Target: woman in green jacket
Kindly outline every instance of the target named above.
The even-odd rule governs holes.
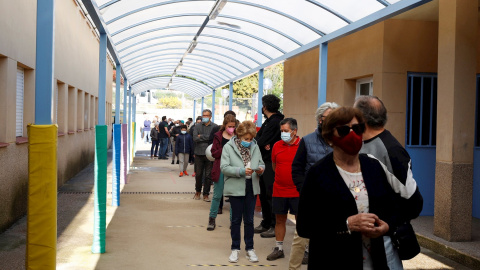
[[[240,250],[241,237],[240,226],[243,218],[244,224],[244,238],[247,252],[246,257],[251,262],[258,262],[258,258],[253,248],[254,225],[253,221],[254,217],[254,212],[257,196],[260,192],[259,177],[264,171],[264,163],[261,157],[260,150],[254,139],[256,133],[256,129],[254,123],[250,121],[245,121],[240,124],[236,130],[237,134],[223,147],[220,168],[224,176],[224,195],[229,197],[232,211],[231,232],[232,243],[231,248],[232,252],[229,258],[229,262],[237,263]]]

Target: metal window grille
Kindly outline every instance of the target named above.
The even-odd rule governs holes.
[[[409,146],[436,146],[437,105],[437,74],[431,73],[409,73],[407,81],[407,115],[406,144]]]

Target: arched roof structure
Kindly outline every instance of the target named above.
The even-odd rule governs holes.
[[[110,52],[122,68],[122,72],[136,94],[153,88],[180,90],[196,98],[210,94],[212,90],[256,72],[260,69],[317,46],[324,42],[361,29],[382,20],[427,2],[431,0],[261,0],[109,0],[82,0],[85,6],[99,29],[108,35]]]

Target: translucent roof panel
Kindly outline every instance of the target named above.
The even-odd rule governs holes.
[[[166,88],[169,81],[179,90],[196,97],[208,94],[215,88],[258,71],[260,69],[317,45],[348,26],[368,17],[390,7],[404,3],[413,6],[429,0],[141,0],[81,0],[96,5],[95,11],[104,26],[127,79],[136,93],[153,88]],[[222,7],[213,18],[209,18],[217,6]]]

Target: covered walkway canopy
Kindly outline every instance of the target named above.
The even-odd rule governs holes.
[[[321,75],[326,72],[326,50],[328,42],[356,31],[430,1],[426,0],[280,0],[152,0],[145,1],[127,0],[82,0],[89,17],[97,27],[96,31],[107,35],[110,54],[122,69],[122,73],[128,81],[133,93],[139,93],[151,89],[175,89],[186,93],[195,98],[199,98],[211,94],[214,89],[221,87],[295,55],[316,47],[322,45],[319,93],[327,78]]]

